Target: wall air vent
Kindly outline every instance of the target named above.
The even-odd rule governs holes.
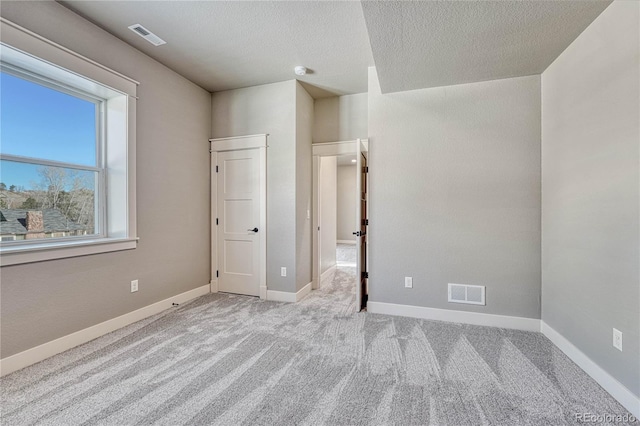
[[[166,42],[141,25],[139,24],[135,24],[127,27],[137,34],[154,45],[159,46],[167,43]]]
[[[453,303],[457,303],[481,305],[485,305],[485,286],[458,284],[448,283],[448,302]]]

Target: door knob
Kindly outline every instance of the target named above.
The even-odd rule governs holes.
[[[248,229],[247,231],[253,232],[256,233],[258,232],[258,228],[256,227],[252,228],[254,229]]]

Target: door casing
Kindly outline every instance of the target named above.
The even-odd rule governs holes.
[[[355,140],[332,142],[317,143],[312,145],[313,167],[313,182],[312,187],[313,213],[312,234],[313,238],[312,261],[312,288],[315,289],[319,288],[321,282],[320,241],[318,227],[320,223],[319,202],[319,157],[327,156],[356,155],[359,157],[361,153],[368,153],[369,139],[357,139]],[[359,283],[356,290],[356,304],[361,305],[362,296]],[[360,188],[356,188],[358,195],[358,208],[359,210]],[[361,279],[358,278],[358,284]]]
[[[259,157],[260,199],[259,230],[259,263],[260,291],[259,296],[262,300],[267,298],[266,265],[267,223],[266,212],[266,181],[266,164],[267,134],[259,134],[246,136],[210,139],[211,171],[211,283],[211,293],[218,292],[218,280],[216,276],[220,265],[217,245],[218,233],[216,222],[218,215],[218,196],[217,192],[218,178],[216,171],[219,152],[252,149],[259,149]]]

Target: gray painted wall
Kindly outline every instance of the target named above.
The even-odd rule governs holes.
[[[355,216],[356,206],[356,165],[349,166],[338,166],[337,171],[337,239],[355,241],[355,237],[352,233],[357,229]]]
[[[320,184],[320,207],[321,251],[321,274],[336,265],[336,232],[337,210],[337,157],[321,157],[319,174]]]
[[[296,82],[296,290],[299,290],[312,281],[312,235],[311,231],[312,223],[310,216],[312,189],[312,135],[314,103],[312,98],[305,90],[300,83]],[[309,219],[307,214],[309,211]]]
[[[192,289],[208,284],[210,280],[209,162],[207,141],[210,136],[211,112],[211,94],[55,2],[2,2],[1,16],[51,40],[139,81],[137,109],[137,219],[140,241],[137,249],[133,250],[6,267],[2,267],[1,306],[2,359],[6,357]],[[166,230],[170,223],[192,224],[180,227],[169,235]],[[140,291],[130,294],[130,282],[139,278]]]
[[[640,236],[639,185],[640,179],[640,40],[640,3],[613,2],[554,62],[542,75],[542,175],[543,181],[542,226],[542,319],[635,394],[640,396]],[[612,347],[612,327],[623,331],[623,353]]]
[[[374,301],[533,318],[540,317],[540,76],[534,76],[381,95],[374,67],[369,69],[370,199],[370,300]],[[447,304],[447,283],[477,284],[487,286],[486,306]],[[413,276],[413,289],[404,289],[403,276]]]
[[[347,95],[338,97],[324,98],[315,100],[314,111],[313,142],[326,142],[346,140],[350,140],[358,138],[367,138],[368,109],[368,97],[366,93],[361,94]]]
[[[296,292],[296,93],[297,81],[291,80],[284,82],[214,93],[212,97],[212,134],[214,138],[269,133],[267,153],[267,286],[269,290]],[[280,267],[287,267],[287,277],[280,277]]]

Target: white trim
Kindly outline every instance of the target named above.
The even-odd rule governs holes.
[[[231,141],[241,139],[251,139],[261,137],[266,137],[270,135],[268,134],[252,134],[254,135],[233,136],[218,138],[212,138],[208,140],[212,142],[217,141]]]
[[[321,269],[321,232],[319,228],[320,227],[321,211],[320,207],[321,197],[319,173],[320,169],[320,156],[312,156],[312,242],[312,277],[313,289],[318,289],[320,285]]]
[[[298,302],[299,301],[310,293],[312,289],[312,282],[309,282],[309,283],[299,290],[296,294],[296,302]]]
[[[213,293],[218,293],[218,283],[217,279],[210,281],[210,292]]]
[[[268,134],[261,134],[257,135],[254,135],[222,138],[210,139],[212,152],[229,151],[241,150],[246,149],[263,148],[267,148],[267,138]]]
[[[360,141],[361,145],[361,152],[364,153],[366,159],[367,158],[368,160],[367,152],[368,154],[369,148],[369,139],[357,139]]]
[[[321,270],[321,235],[322,229],[318,230],[321,220],[321,202],[320,157],[334,156],[348,154],[356,154],[358,158],[357,161],[360,162],[360,155],[357,153],[368,151],[369,139],[354,139],[356,140],[316,143],[312,144],[312,207],[313,213],[312,236],[312,285],[313,289],[319,289],[323,280]],[[338,240],[337,243],[357,244],[357,240],[353,241],[345,240]],[[358,305],[360,303],[359,286],[357,286],[357,295]],[[356,192],[357,199],[359,199],[359,189],[357,187]],[[357,174],[357,186],[360,179],[360,174]]]
[[[321,274],[320,283],[319,282],[320,288],[326,280],[333,280],[333,276],[334,277],[337,270],[337,264],[335,264]]]
[[[633,414],[636,418],[640,418],[640,397],[637,396],[616,379],[599,366],[567,339],[543,321],[541,321],[541,330],[544,335],[602,387],[622,405]]]
[[[259,148],[260,161],[260,168],[259,172],[260,180],[260,214],[259,225],[261,230],[260,245],[259,251],[260,255],[259,266],[260,264],[260,296],[262,299],[266,299],[266,293],[267,283],[266,279],[267,273],[267,240],[268,236],[267,221],[267,169],[266,171],[267,163],[267,135],[264,135],[264,146]],[[262,287],[265,289],[263,298]]]
[[[121,328],[161,312],[172,307],[172,303],[184,303],[210,292],[210,285],[208,284],[177,295],[109,320],[62,337],[0,360],[0,377],[36,363]]]
[[[251,149],[259,149],[259,172],[260,210],[259,227],[260,231],[259,246],[260,257],[259,262],[260,273],[259,294],[260,299],[267,299],[267,285],[266,280],[267,262],[266,258],[267,242],[267,169],[267,144],[268,134],[254,135],[209,139],[211,156],[210,166],[211,184],[210,192],[211,220],[211,276],[212,282],[219,268],[217,245],[217,226],[214,219],[219,218],[217,206],[217,176],[216,167],[218,163],[218,152]],[[216,293],[218,290],[218,282],[216,278]]]
[[[8,45],[53,64],[63,62],[61,66],[68,70],[84,76],[92,67],[90,77],[96,80],[101,80],[109,86],[122,91],[134,97],[136,96],[135,89],[139,82],[97,62],[43,37],[0,16],[0,33],[2,33],[2,43]]]
[[[337,240],[337,243],[340,244],[348,244],[355,245],[356,243],[356,241],[354,240]]]
[[[295,303],[299,301],[304,297],[310,293],[312,289],[312,281],[295,293],[279,291],[269,290],[266,291],[266,299],[270,301],[283,302],[291,303]]]
[[[266,300],[270,301],[281,302],[296,303],[296,293],[279,291],[271,290],[267,290],[266,295]]]
[[[351,154],[356,154],[357,152],[358,140],[368,148],[368,139],[356,139],[356,140],[328,142],[316,143],[312,144],[312,156],[333,156]]]
[[[363,176],[363,161],[361,139],[356,139],[356,176],[355,197],[356,201],[355,218],[355,227],[359,234],[362,228],[362,196],[364,192],[362,174]],[[366,236],[356,236],[356,287],[355,298],[357,312],[361,311],[363,307],[363,298],[362,289],[364,266],[362,261],[363,255],[362,250],[363,246],[363,242],[366,242]],[[365,193],[365,202],[368,203]]]
[[[218,217],[217,206],[217,175],[216,171],[217,159],[217,152],[211,150],[210,159],[210,212],[211,230],[210,251],[211,259],[211,280],[216,282],[216,293],[218,290],[218,286],[216,274],[218,269],[217,248],[217,229],[218,227],[215,222]]]
[[[55,244],[43,244],[18,247],[13,245],[11,248],[4,247],[0,259],[0,266],[6,266],[73,257],[117,251],[135,249],[137,245],[138,238],[103,238],[105,239],[87,240],[77,240],[60,242]]]
[[[101,226],[99,237],[109,236],[98,242],[92,237],[80,241],[74,238],[63,242],[52,241],[24,244],[24,247],[2,247],[2,266],[102,253],[136,248],[136,98],[138,82],[9,21],[0,17],[0,31],[2,38],[0,45],[0,55],[5,63],[54,86],[55,90],[60,90],[65,93],[79,91],[90,97],[103,99],[103,106],[106,122],[100,126],[99,134],[106,137],[98,147],[98,169],[77,167],[84,170],[98,171],[100,184],[95,187],[100,198],[97,224]],[[13,161],[21,161],[33,164],[40,164],[44,161],[8,157]],[[57,162],[47,162],[53,166]],[[106,159],[102,154],[106,151]]]
[[[367,311],[376,314],[383,314],[416,318],[451,322],[494,327],[540,332],[540,320],[531,318],[509,316],[452,310],[424,307],[369,301],[367,304]]]

